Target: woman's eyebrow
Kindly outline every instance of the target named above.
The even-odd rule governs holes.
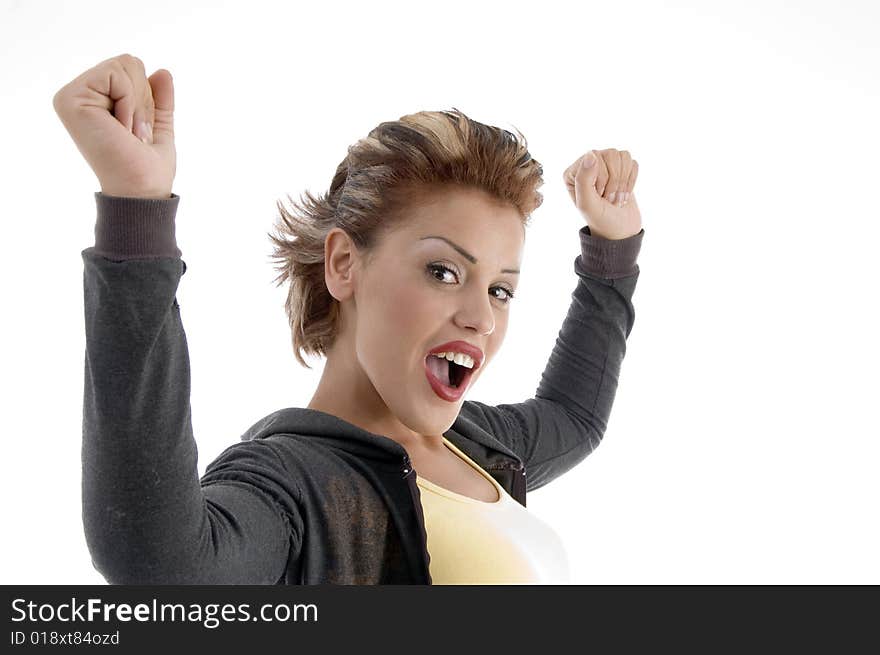
[[[460,246],[447,238],[440,236],[436,236],[432,235],[423,237],[419,240],[430,239],[438,239],[443,241],[452,247],[470,262],[474,264],[478,263],[476,258],[465,250]],[[502,269],[501,272],[504,273],[520,274],[520,269]]]

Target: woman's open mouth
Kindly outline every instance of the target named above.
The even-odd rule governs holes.
[[[464,394],[472,377],[474,369],[463,366],[447,359],[430,353],[425,360],[425,370],[429,383],[436,394],[441,398],[450,402],[455,402]]]

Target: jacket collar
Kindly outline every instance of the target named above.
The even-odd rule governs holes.
[[[399,462],[408,454],[403,446],[388,437],[370,432],[338,417],[318,410],[297,407],[280,409],[259,420],[240,437],[242,441],[261,439],[274,434],[300,435],[313,439],[326,439],[335,447],[342,447],[356,455],[387,458],[389,462]],[[460,413],[453,425],[442,435],[486,469],[520,469],[523,463],[513,452]]]

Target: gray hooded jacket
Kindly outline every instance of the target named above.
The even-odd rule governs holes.
[[[175,223],[179,195],[157,200],[113,197],[96,191],[97,215],[94,246],[83,250],[86,337],[82,453],[82,499],[85,536],[94,567],[112,584],[430,584],[429,556],[416,474],[403,446],[385,436],[371,433],[332,415],[307,408],[283,408],[259,420],[197,476],[197,447],[191,423],[189,354],[176,293],[186,265],[176,244]],[[496,479],[512,497],[525,506],[527,492],[543,486],[577,465],[598,445],[606,429],[634,316],[631,300],[640,271],[636,262],[644,232],[616,241],[597,238],[585,226],[579,231],[581,253],[573,260],[578,285],[534,397],[521,403],[490,405],[467,399],[446,437]]]

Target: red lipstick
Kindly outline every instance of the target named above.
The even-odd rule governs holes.
[[[455,402],[460,399],[468,387],[474,373],[483,363],[483,353],[479,348],[463,341],[451,341],[432,348],[424,360],[425,373],[429,383],[436,395],[449,402]],[[457,388],[447,385],[435,376],[428,365],[429,357],[442,352],[453,352],[465,354],[474,359],[474,368],[465,370],[464,376]]]

